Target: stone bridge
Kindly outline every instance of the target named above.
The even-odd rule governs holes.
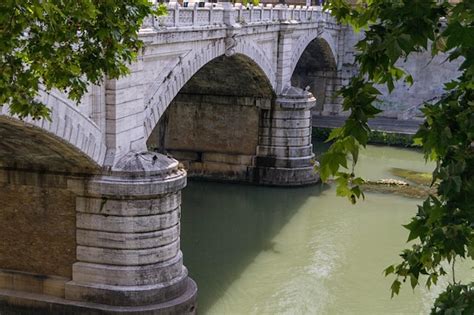
[[[140,35],[146,46],[131,67],[131,75],[117,80],[104,79],[102,86],[91,86],[79,107],[60,92],[42,93],[39,98],[52,109],[51,121],[20,120],[10,115],[6,106],[0,108],[0,290],[0,302],[3,308],[50,313],[131,313],[135,314],[194,313],[197,288],[183,265],[179,236],[181,190],[185,187],[187,175],[219,180],[271,185],[307,185],[319,180],[313,169],[314,159],[311,142],[311,110],[325,114],[339,111],[338,99],[331,95],[351,73],[352,52],[345,49],[352,46],[347,30],[334,22],[320,7],[262,6],[247,8],[227,3],[185,8],[171,3],[166,17],[149,18],[144,23]]]

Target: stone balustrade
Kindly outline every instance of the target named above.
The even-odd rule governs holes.
[[[156,17],[150,17],[144,21],[142,29],[164,29],[178,27],[196,27],[225,25],[225,11],[230,15],[230,21],[243,25],[273,23],[285,22],[290,23],[302,23],[309,22],[328,21],[332,19],[329,13],[322,11],[322,6],[294,6],[278,5],[274,6],[271,4],[254,6],[252,5],[245,6],[240,3],[232,4],[224,3],[205,3],[203,8],[196,2],[187,7],[182,6],[176,2],[171,2],[167,4],[168,15]]]

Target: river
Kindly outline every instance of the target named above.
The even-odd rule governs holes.
[[[397,254],[406,246],[407,230],[402,227],[416,212],[418,200],[388,194],[368,193],[365,200],[353,206],[344,198],[335,196],[335,188],[329,185],[321,185],[299,188],[281,188],[191,181],[183,192],[182,219],[182,248],[184,255],[184,262],[199,288],[198,309],[201,314],[428,314],[434,298],[448,281],[441,281],[440,285],[430,291],[422,287],[413,292],[408,283],[402,287],[400,296],[391,299],[389,289],[392,278],[385,278],[381,273],[387,265],[401,261]],[[397,178],[389,172],[391,167],[398,167],[421,171],[432,171],[433,165],[425,164],[421,153],[411,150],[389,147],[369,146],[361,154],[357,173],[371,179]],[[460,268],[458,277],[472,277],[472,269]]]

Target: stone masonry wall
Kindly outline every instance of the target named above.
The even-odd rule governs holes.
[[[382,95],[379,107],[384,110],[383,116],[391,116],[403,119],[407,119],[414,118],[410,116],[416,115],[416,111],[409,110],[421,106],[424,102],[429,101],[441,96],[444,92],[444,84],[456,78],[460,74],[457,70],[459,66],[459,61],[450,62],[446,61],[447,55],[439,55],[433,58],[430,51],[421,53],[413,54],[404,62],[399,62],[398,65],[413,76],[414,82],[412,86],[402,81],[396,83],[394,90],[389,94],[387,89],[383,87],[381,89]]]
[[[458,68],[461,62],[457,60],[451,62],[447,61],[447,55],[442,54],[432,57],[430,51],[411,54],[407,59],[399,61],[397,65],[413,76],[414,83],[412,86],[402,81],[396,82],[394,90],[389,94],[385,86],[378,87],[382,93],[378,107],[385,111],[379,115],[383,116],[401,119],[411,119],[421,115],[417,109],[425,102],[430,101],[439,97],[444,93],[444,83],[454,79],[459,75]],[[343,68],[346,79],[342,83],[347,84],[349,79],[357,73],[357,68],[354,64],[355,45],[357,41],[363,38],[363,32],[356,33],[347,28],[344,40],[345,54]]]
[[[258,143],[259,112],[256,103],[258,99],[247,97],[212,96],[181,94],[171,105],[160,122],[160,126],[156,128],[149,141],[149,146],[156,148],[160,151],[164,151],[185,164],[190,176],[210,177],[216,179],[246,181],[251,180],[253,161]]]
[[[8,269],[45,275],[55,275],[70,278],[72,265],[75,261],[76,252],[75,225],[75,197],[73,193],[65,189],[66,183],[66,178],[58,175],[47,175],[43,174],[0,170],[0,269]]]

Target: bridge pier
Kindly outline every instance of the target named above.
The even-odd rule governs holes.
[[[139,153],[130,152],[119,160],[112,175],[105,175],[88,182],[83,194],[76,199],[77,220],[77,261],[73,266],[72,281],[66,283],[65,298],[70,300],[101,304],[127,308],[130,312],[144,314],[173,313],[180,314],[194,313],[197,288],[195,283],[187,276],[187,269],[183,266],[180,248],[180,216],[181,190],[186,184],[186,174],[184,170],[180,170],[176,161],[162,155],[146,152]]]
[[[187,270],[183,265],[180,247],[180,218],[181,190],[186,186],[186,172],[178,167],[178,162],[163,155],[147,152],[130,152],[120,159],[111,172],[89,178],[74,178],[67,180],[68,190],[75,193],[76,221],[76,261],[72,266],[72,278],[0,270],[0,306],[13,314],[51,314],[56,313],[79,314],[195,314],[197,286],[188,276]],[[18,279],[23,279],[23,285],[19,286]],[[31,290],[37,286],[38,290]]]
[[[311,108],[315,106],[316,100],[310,92],[293,87],[286,87],[270,107],[261,107],[261,121],[259,131],[259,143],[257,147],[256,166],[255,174],[257,183],[281,186],[297,186],[311,184],[319,181],[319,176],[314,169],[314,155],[312,151],[311,136]]]

